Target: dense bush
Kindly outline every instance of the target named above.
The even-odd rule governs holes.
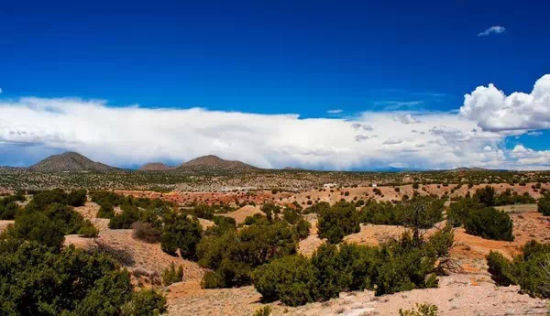
[[[164,229],[161,238],[161,249],[169,254],[176,255],[178,248],[181,256],[186,259],[195,260],[197,259],[196,249],[197,245],[201,239],[202,228],[197,218],[192,218],[184,214],[175,215],[173,214],[164,218]]]
[[[510,217],[506,212],[497,210],[491,207],[485,207],[487,208],[473,209],[468,212],[468,217],[464,220],[464,225],[467,233],[474,235],[480,236],[487,239],[501,240],[510,241],[514,240],[513,231],[513,223]]]
[[[322,211],[330,208],[330,204],[326,202],[320,202],[315,204],[314,204],[303,211],[304,214],[309,214],[311,213],[320,214]]]
[[[109,228],[114,229],[130,229],[133,223],[137,222],[140,218],[140,211],[138,207],[134,205],[128,204],[122,204],[121,208],[122,212],[119,214],[113,216],[109,222]]]
[[[497,284],[503,285],[516,284],[520,286],[522,291],[530,295],[545,298],[550,298],[550,244],[541,244],[535,241],[531,241],[523,247],[523,254],[515,257],[511,262],[498,253],[491,252],[487,258],[490,273]]]
[[[196,247],[200,265],[215,271],[206,274],[203,283],[203,287],[228,287],[244,285],[251,283],[250,274],[252,269],[276,258],[296,253],[297,239],[295,229],[285,221],[279,220],[271,221],[260,221],[239,231],[229,229],[219,235],[213,234],[205,236]]]
[[[513,192],[509,189],[506,190],[506,191],[499,195],[495,198],[495,205],[498,206],[504,205],[523,204],[535,203],[536,202],[534,198],[533,198],[526,192],[522,195],[517,194],[517,192]]]
[[[550,216],[550,193],[546,193],[538,200],[537,205],[538,211],[542,213],[542,214],[546,216]]]
[[[70,192],[67,196],[67,204],[71,206],[77,207],[82,206],[84,205],[87,199],[87,191],[84,189],[80,189],[78,190],[74,190]]]
[[[319,237],[323,238],[327,238],[330,243],[337,243],[343,240],[343,237],[349,234],[359,232],[360,230],[360,217],[353,204],[345,202],[340,202],[329,208],[324,208],[320,210],[318,222],[319,232]]]
[[[438,198],[417,196],[394,204],[390,202],[378,202],[370,199],[362,209],[361,214],[361,221],[375,224],[398,225],[413,226],[421,228],[429,228],[443,219],[443,211],[444,201]]]
[[[161,314],[166,311],[166,298],[162,295],[151,289],[144,289],[139,291],[132,293],[132,297],[130,301],[123,305],[122,310],[122,316],[146,316],[152,315],[156,316]]]
[[[44,213],[36,211],[28,211],[18,216],[15,221],[14,225],[9,227],[3,234],[4,235],[16,239],[34,241],[44,245],[58,249],[61,247],[64,240],[65,231],[59,225],[47,217]]]
[[[169,267],[169,268],[164,269],[161,276],[162,276],[162,280],[164,285],[167,286],[174,283],[183,281],[183,268],[181,265],[177,268],[176,268],[173,261]]]
[[[21,194],[9,196],[0,199],[0,220],[13,220],[17,214],[22,210],[17,203],[19,201],[24,201],[25,197]]]
[[[90,238],[94,238],[98,236],[99,232],[99,231],[89,220],[85,220],[81,226],[78,231],[78,234],[82,237]]]
[[[130,281],[129,273],[120,269],[117,264],[103,254],[89,254],[71,246],[59,252],[51,252],[51,248],[32,241],[25,241],[13,239],[0,240],[0,314],[5,315],[100,315],[105,316],[126,315],[123,311],[123,306],[132,305],[132,313],[127,315],[143,316],[151,315],[149,307],[153,306],[161,312],[165,310],[165,299],[157,293],[134,293]]]
[[[99,218],[103,218],[110,219],[114,217],[115,215],[115,213],[112,205],[110,204],[104,204],[102,205],[101,205],[96,216]]]
[[[304,239],[308,237],[310,233],[311,224],[306,220],[304,219],[300,219],[296,225],[296,229],[297,235],[300,240]]]
[[[310,260],[300,255],[288,256],[275,260],[268,264],[261,266],[255,270],[252,276],[256,290],[262,294],[262,298],[266,301],[273,301],[279,299],[285,304],[291,306],[296,306],[317,300],[318,296],[317,292],[319,285],[314,266]]]
[[[300,256],[289,256],[274,260],[257,268],[252,275],[253,282],[257,290],[261,293],[264,300],[271,301],[279,299],[287,305],[295,306],[318,300],[326,300],[337,296],[341,291],[372,289],[379,295],[418,288],[437,287],[437,279],[434,273],[436,260],[439,253],[448,253],[442,247],[452,245],[452,233],[449,227],[426,242],[417,241],[407,233],[398,241],[392,241],[377,247],[372,247],[343,244],[339,246],[324,244],[315,252],[311,259]]]

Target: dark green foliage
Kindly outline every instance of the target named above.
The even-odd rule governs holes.
[[[452,202],[447,214],[448,223],[452,225],[453,227],[457,227],[463,225],[464,221],[468,218],[470,210],[477,208],[481,208],[482,206],[474,201],[473,199],[469,198],[460,198]]]
[[[96,203],[100,205],[103,205],[118,206],[123,203],[124,199],[124,197],[113,192],[105,191],[91,191],[90,194],[91,200]]]
[[[19,201],[24,201],[25,197],[22,195],[14,195],[12,196],[8,196],[0,199],[0,220],[13,220],[17,214],[21,211],[21,209],[16,202]]]
[[[268,220],[273,220],[273,219],[278,217],[278,216],[281,212],[281,208],[280,206],[269,203],[267,203],[263,205],[262,204],[261,211],[265,213]]]
[[[526,192],[522,195],[518,195],[516,191],[512,192],[509,188],[506,191],[499,195],[495,198],[495,205],[498,206],[504,205],[523,204],[535,203],[536,202],[534,198],[533,198]]]
[[[236,228],[236,223],[235,219],[229,217],[221,216],[214,216],[212,220],[213,220],[216,225],[208,228],[206,232],[207,235],[215,234],[216,235],[221,235],[225,232],[229,230],[235,230]]]
[[[166,311],[166,298],[162,295],[151,289],[145,289],[133,293],[131,300],[122,307],[122,316],[150,316],[152,315],[157,316]]]
[[[426,197],[416,196],[411,199],[404,200],[395,204],[388,202],[378,202],[371,200],[364,206],[361,212],[362,221],[367,223],[391,225],[400,225],[411,226],[421,228],[429,228],[444,218],[442,214],[444,203],[442,199],[431,197]]]
[[[162,275],[162,280],[164,285],[167,286],[174,283],[183,281],[183,268],[181,265],[176,269],[174,263],[171,263],[170,267],[163,270]]]
[[[437,278],[433,272],[438,253],[448,253],[442,247],[452,245],[452,235],[450,228],[442,231],[440,235],[434,237],[426,242],[415,242],[411,235],[405,234],[400,241],[392,241],[377,247],[371,247],[343,244],[339,247],[334,245],[326,244],[320,247],[314,254],[310,260],[301,256],[291,256],[278,259],[257,268],[252,275],[255,287],[267,301],[280,300],[289,305],[295,306],[318,300],[327,300],[338,295],[341,291],[354,290],[375,289],[376,295],[380,295],[418,288],[437,287]]]
[[[500,285],[518,284],[523,292],[530,294],[528,295],[544,298],[550,298],[550,244],[541,244],[535,241],[531,241],[523,247],[523,254],[515,257],[511,262],[498,253],[491,252],[487,258],[489,269],[494,280]]]
[[[109,228],[114,229],[127,229],[131,228],[133,223],[137,222],[140,218],[140,211],[138,207],[134,205],[128,204],[121,205],[122,213],[112,217],[109,223]]]
[[[468,216],[465,220],[464,225],[467,233],[479,236],[488,239],[512,241],[514,239],[513,232],[513,223],[510,217],[506,212],[497,210],[491,207],[485,207],[487,208],[473,209],[468,212]]]
[[[353,204],[345,202],[339,202],[328,209],[324,208],[320,210],[318,223],[319,231],[319,237],[323,238],[327,238],[330,243],[337,243],[342,241],[343,237],[349,234],[359,232],[360,230],[360,217]]]
[[[310,233],[311,224],[306,220],[302,219],[300,219],[296,225],[296,229],[297,235],[300,240],[304,239],[308,237]]]
[[[490,186],[486,186],[485,188],[480,189],[476,190],[476,191],[473,196],[473,200],[487,207],[494,206],[496,205],[496,194],[494,188]]]
[[[512,270],[512,265],[510,261],[506,259],[503,255],[498,252],[491,251],[487,257],[488,271],[491,275],[496,284],[501,285],[507,286],[515,283],[513,280],[514,278]]]
[[[298,255],[288,256],[275,260],[268,264],[258,267],[252,275],[256,289],[262,294],[262,298],[266,301],[273,301],[279,299],[285,304],[291,306],[296,306],[306,304],[304,303],[315,301],[318,297],[317,290],[319,286],[314,266],[308,258]]]
[[[214,216],[215,210],[214,208],[208,205],[204,204],[199,204],[192,209],[190,213],[191,214],[199,218],[207,219],[211,220]]]
[[[437,231],[434,235],[432,235],[426,245],[427,250],[433,252],[437,257],[441,257],[448,256],[449,249],[452,247],[454,240],[454,235],[452,231],[452,226],[448,225],[441,230]]]
[[[192,218],[184,214],[180,214],[178,215],[173,215],[165,217],[164,230],[161,237],[161,248],[166,252],[173,255],[179,250],[182,257],[188,259],[193,260],[197,260],[196,248],[201,238],[202,229],[197,218]]]
[[[65,233],[62,228],[58,224],[47,217],[44,213],[36,211],[27,211],[17,217],[13,226],[9,227],[7,231],[4,234],[12,238],[31,241],[35,241],[44,245],[58,249],[61,247],[63,242]]]
[[[250,284],[250,274],[252,269],[273,259],[292,254],[296,252],[297,239],[294,228],[284,221],[276,220],[272,222],[262,221],[246,227],[239,231],[232,229],[218,235],[214,234],[205,236],[200,242],[197,248],[198,262],[202,266],[215,271],[204,276],[203,287],[229,287]]]
[[[326,202],[320,202],[315,204],[314,204],[303,211],[304,214],[308,214],[313,213],[320,214],[322,211],[330,208],[330,204]]]
[[[67,196],[67,204],[71,206],[76,207],[83,206],[85,203],[87,199],[86,193],[87,195],[87,193],[85,189],[81,189],[77,190],[74,190],[70,192]]]
[[[115,215],[113,207],[111,204],[104,204],[102,205],[101,205],[99,210],[96,216],[99,218],[103,218],[110,219],[114,217]]]
[[[55,203],[56,204],[67,205],[67,194],[61,189],[54,189],[52,190],[47,190],[38,192],[34,194],[32,199],[27,206],[26,209],[31,210],[29,209],[36,210],[43,210],[50,205]]]
[[[255,215],[245,217],[245,221],[244,224],[247,225],[252,225],[256,223],[257,221],[266,220],[266,217],[260,214],[253,214]]]
[[[50,252],[51,248],[32,241],[26,241],[15,239],[2,239],[0,243],[0,315],[99,315],[112,316],[121,315],[123,305],[132,302],[136,307],[145,308],[153,302],[158,302],[153,305],[159,308],[164,299],[157,295],[154,300],[143,300],[134,295],[128,272],[120,270],[117,264],[106,256],[95,253],[89,254],[72,246],[58,252]],[[150,315],[148,312],[134,315]]]
[[[542,213],[542,214],[546,216],[550,216],[550,193],[546,193],[538,200],[537,205],[538,211]]]
[[[299,213],[295,210],[290,208],[285,208],[283,211],[283,219],[289,223],[290,224],[296,224],[300,218],[301,217]]]
[[[72,207],[56,203],[48,205],[43,212],[45,215],[58,225],[65,234],[74,234],[78,232],[84,222],[83,217],[78,213],[72,209]]]
[[[85,220],[78,231],[78,234],[83,237],[90,238],[94,238],[98,236],[99,232],[99,231],[89,220]]]

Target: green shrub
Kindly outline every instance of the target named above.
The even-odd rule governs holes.
[[[122,213],[113,216],[109,222],[109,228],[114,229],[130,229],[133,223],[137,222],[140,218],[140,212],[138,207],[130,204],[123,204],[121,207]]]
[[[537,205],[538,211],[540,212],[545,216],[550,216],[550,193],[546,193],[538,200]]]
[[[151,289],[143,289],[132,294],[131,300],[122,307],[122,316],[157,316],[166,311],[166,298],[162,295]]]
[[[129,303],[133,304],[133,310],[129,315],[152,315],[149,308],[157,308],[160,313],[164,311],[164,298],[157,294],[134,293],[128,272],[120,269],[116,263],[105,255],[97,253],[90,253],[77,249],[72,246],[54,252],[48,247],[34,241],[26,241],[9,238],[0,240],[0,311],[2,315],[121,315],[124,307]],[[29,214],[44,215],[39,212],[33,212]]]
[[[486,187],[481,189],[477,189],[473,196],[473,200],[487,207],[495,206],[496,204],[496,194],[494,188],[490,186],[486,186]]]
[[[164,269],[161,275],[163,283],[166,286],[177,282],[181,282],[183,279],[183,268],[180,264],[176,270],[176,268],[173,262],[172,262],[168,268]]]
[[[110,219],[114,217],[115,215],[113,207],[111,204],[105,204],[101,205],[96,216],[98,218],[103,218]]]
[[[311,224],[306,220],[302,219],[300,219],[296,225],[296,230],[298,237],[300,240],[304,239],[308,237],[310,233]]]
[[[268,301],[273,301],[279,299],[285,304],[291,306],[298,306],[316,300],[318,296],[317,291],[319,286],[315,272],[315,268],[309,259],[299,255],[295,255],[273,260],[272,262],[259,267],[253,272],[252,277],[255,287],[262,295],[263,300]]]
[[[330,243],[337,243],[343,240],[343,237],[352,233],[360,232],[360,220],[359,213],[355,210],[355,206],[353,204],[345,202],[340,202],[328,209],[321,209],[321,213],[319,213],[318,225],[319,229],[319,237],[323,238],[327,238]]]
[[[523,292],[533,296],[544,298],[550,298],[550,244],[541,244],[535,241],[531,241],[523,247],[523,254],[516,256],[512,262],[506,259],[501,255],[491,252],[487,258],[489,267],[489,271],[496,282],[501,285],[518,284]]]
[[[76,207],[83,206],[85,203],[87,199],[87,193],[85,189],[81,189],[77,190],[74,190],[70,192],[67,196],[67,204],[71,206]]]
[[[514,240],[513,231],[513,223],[510,217],[506,212],[497,210],[491,207],[470,210],[468,216],[465,220],[464,225],[467,233],[489,239],[510,241]]]
[[[361,221],[376,224],[414,226],[420,228],[429,228],[443,219],[444,200],[437,198],[416,196],[411,199],[407,199],[394,204],[390,202],[377,202],[374,200],[369,200],[361,211]]]
[[[179,250],[182,257],[188,259],[193,260],[197,259],[196,249],[197,245],[201,239],[202,228],[197,218],[191,218],[184,214],[170,216],[165,218],[164,230],[161,237],[161,248],[166,252],[173,255]]]
[[[0,220],[13,220],[18,213],[21,212],[21,208],[18,205],[15,200],[12,199],[12,197],[6,197],[2,199],[0,199]]]
[[[218,272],[214,271],[210,271],[206,272],[201,281],[201,287],[206,289],[217,288],[222,288],[226,287],[225,282],[222,276]]]
[[[49,219],[44,213],[36,211],[25,211],[24,213],[16,217],[14,225],[9,227],[4,234],[12,238],[31,241],[35,241],[41,244],[58,249],[62,246],[64,239],[65,232],[63,230],[57,223]]]
[[[301,217],[299,213],[295,210],[290,208],[285,208],[283,211],[283,219],[289,223],[290,224],[295,224],[299,221]]]
[[[262,221],[246,227],[239,231],[229,230],[220,235],[207,235],[202,239],[197,247],[197,252],[199,265],[216,271],[209,274],[203,281],[204,286],[230,287],[251,284],[250,272],[256,267],[276,258],[296,253],[297,239],[294,228],[285,221],[276,220],[271,222]]]
[[[503,255],[497,252],[491,251],[487,257],[488,271],[491,275],[496,284],[501,285],[507,286],[511,284],[515,284],[513,273],[511,270],[512,269],[512,265],[510,261],[506,259]]]
[[[449,255],[449,250],[452,246],[454,241],[454,235],[452,231],[452,226],[448,225],[442,229],[438,231],[433,235],[431,237],[427,243],[426,246],[428,250],[433,252],[437,257],[443,257]]]
[[[82,237],[91,238],[95,238],[99,235],[99,231],[89,220],[85,220],[82,225],[78,231],[78,234]]]
[[[436,305],[425,303],[422,304],[416,303],[416,308],[410,308],[412,309],[404,310],[400,309],[399,312],[399,316],[435,316],[439,315],[438,312],[438,308]]]
[[[268,316],[270,315],[272,310],[271,306],[267,305],[269,306],[265,306],[261,308],[260,308],[254,312],[253,316]]]

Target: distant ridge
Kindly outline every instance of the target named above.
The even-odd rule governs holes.
[[[67,152],[57,155],[52,155],[30,167],[28,170],[42,172],[106,172],[119,170],[119,169],[97,162],[95,162],[80,154],[75,152]]]
[[[163,163],[157,162],[150,162],[152,163],[148,163],[139,168],[139,170],[144,171],[163,171],[175,169],[175,167],[169,166]]]
[[[239,173],[250,172],[260,170],[255,167],[240,161],[233,161],[225,160],[213,155],[208,155],[206,156],[199,157],[184,163],[175,170],[179,171],[190,172],[196,173],[194,172],[217,173]]]

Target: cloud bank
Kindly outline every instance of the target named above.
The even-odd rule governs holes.
[[[18,151],[36,156],[62,150],[77,151],[93,159],[122,167],[139,165],[151,161],[181,162],[201,155],[215,154],[227,159],[237,159],[261,167],[271,168],[294,167],[346,170],[355,169],[376,169],[389,167],[419,169],[442,169],[460,167],[475,167],[521,169],[550,169],[550,150],[538,151],[519,145],[512,149],[505,149],[504,140],[507,136],[526,133],[530,130],[550,128],[550,74],[538,80],[531,94],[517,93],[506,96],[492,85],[477,88],[465,97],[465,101],[458,113],[425,113],[391,111],[362,113],[352,119],[330,118],[301,119],[297,114],[266,115],[235,112],[211,111],[199,108],[179,109],[152,109],[135,106],[123,107],[109,107],[105,101],[62,98],[57,99],[32,97],[0,101],[0,151],[16,156]]]

